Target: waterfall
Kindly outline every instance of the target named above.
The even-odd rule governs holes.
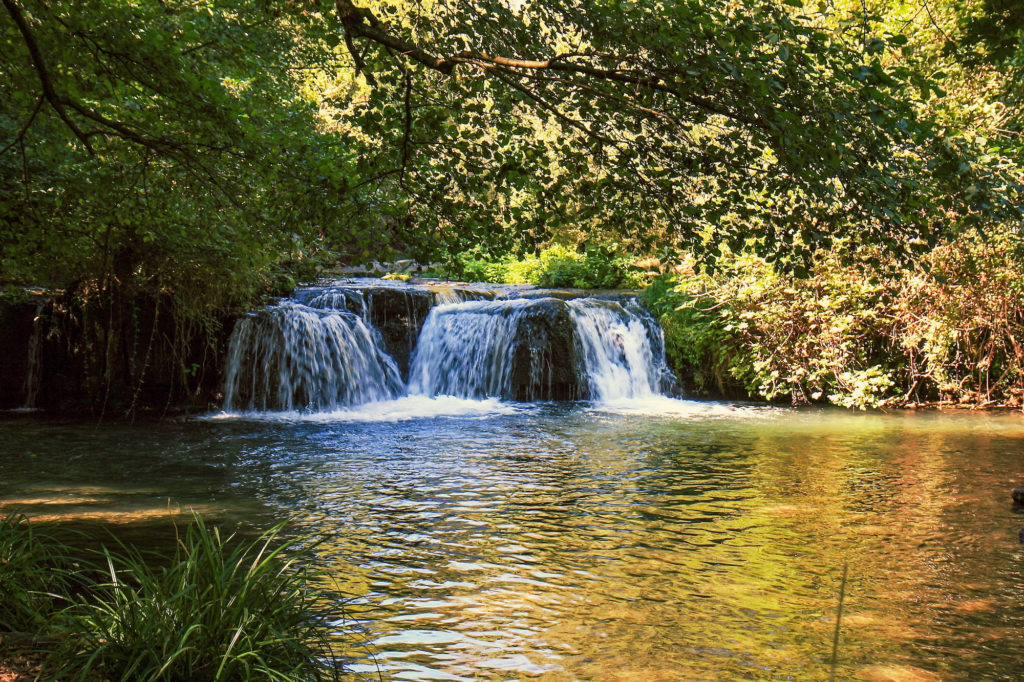
[[[412,362],[409,386],[410,394],[447,395],[472,398],[493,397],[515,398],[512,379],[519,342],[517,332],[521,320],[533,302],[522,298],[509,301],[470,301],[437,305],[430,312],[424,324]]]
[[[360,316],[366,324],[370,324],[370,307],[363,292],[357,289],[343,288],[323,291],[318,293],[304,303],[312,308],[323,309],[347,310]]]
[[[280,410],[316,411],[396,398],[403,393],[403,385],[395,362],[378,347],[373,334],[360,316],[347,311],[315,309],[295,302],[285,302],[239,319],[230,338],[224,396],[225,411]]]
[[[29,341],[24,388],[25,399],[21,409],[26,410],[35,410],[42,376],[42,358],[44,327],[43,313],[45,306],[41,301],[36,307],[33,323],[32,333]]]
[[[231,336],[224,389],[225,411],[327,411],[409,395],[409,400],[444,396],[475,400],[490,398],[519,401],[588,399],[600,402],[648,398],[674,392],[674,380],[665,363],[663,337],[657,323],[635,298],[561,300],[541,291],[493,291],[459,285],[437,286],[358,284],[349,283],[300,289],[293,298],[240,319]]]
[[[576,331],[576,341],[591,399],[601,401],[650,398],[662,394],[667,385],[674,383],[665,363],[663,339],[660,328],[643,308],[633,298],[623,302],[598,299],[580,298],[567,301]]]

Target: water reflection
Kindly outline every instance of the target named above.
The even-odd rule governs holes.
[[[375,658],[357,656],[354,667],[403,679],[467,679],[536,676],[546,679],[826,679],[842,563],[850,563],[840,656],[840,677],[875,679],[1014,679],[1024,647],[1022,551],[1015,537],[1024,519],[1010,508],[1008,490],[1024,479],[1024,422],[1018,414],[852,414],[830,410],[750,412],[720,406],[669,418],[568,405],[547,405],[471,418],[409,419],[393,423],[208,421],[136,426],[88,426],[15,420],[0,423],[0,510],[19,504],[49,518],[130,520],[136,530],[160,525],[159,510],[198,508],[228,523],[259,529],[279,518],[295,516],[297,528],[329,536],[317,552],[343,602],[346,628],[355,627]]]

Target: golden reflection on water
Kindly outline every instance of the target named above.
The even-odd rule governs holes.
[[[747,474],[732,479],[691,469],[681,490],[652,490],[637,469],[660,457],[715,458],[711,452],[653,453],[637,458],[644,444],[626,433],[587,430],[558,464],[580,480],[616,479],[611,495],[585,495],[572,486],[477,487],[475,501],[448,506],[442,521],[458,539],[448,551],[470,550],[477,560],[425,570],[432,579],[406,580],[373,563],[354,569],[368,572],[366,580],[348,584],[347,591],[361,595],[383,587],[408,595],[366,605],[368,611],[384,617],[374,630],[407,632],[410,620],[430,623],[434,631],[461,633],[439,667],[437,657],[414,654],[427,635],[378,636],[375,643],[392,656],[470,678],[495,664],[489,648],[528,657],[518,668],[550,679],[706,679],[793,676],[798,679],[825,679],[842,565],[850,565],[840,653],[842,675],[879,679],[937,679],[938,674],[900,661],[918,656],[940,622],[937,611],[992,612],[991,599],[962,599],[950,567],[949,542],[991,546],[1008,541],[1006,530],[950,537],[950,517],[962,503],[976,504],[970,470],[950,461],[948,432],[871,432],[826,434],[787,429],[746,432],[741,456],[728,452],[729,466]],[[993,447],[1007,449],[980,436],[974,465]],[[423,587],[442,590],[448,598],[422,599]],[[527,548],[499,544],[506,537],[518,538]],[[374,526],[363,542],[380,541]]]
[[[545,408],[536,414],[488,420],[454,420],[392,425],[190,425],[184,448],[196,456],[183,462],[171,455],[148,465],[152,480],[132,474],[137,488],[83,481],[59,490],[54,482],[32,484],[32,473],[0,462],[21,479],[20,490],[0,489],[0,509],[24,505],[43,518],[64,519],[147,520],[192,508],[244,520],[295,515],[299,528],[327,536],[315,552],[330,576],[325,586],[341,595],[339,644],[349,650],[354,636],[373,652],[376,662],[356,651],[355,669],[412,679],[493,678],[673,680],[682,679],[827,679],[843,564],[849,567],[839,653],[839,680],[1012,679],[1024,650],[1024,616],[1017,615],[1024,585],[1016,533],[1024,518],[1013,516],[1007,491],[1024,480],[1024,422],[1017,416],[870,415],[782,410],[756,419],[664,420]],[[186,429],[160,437],[177,444]]]

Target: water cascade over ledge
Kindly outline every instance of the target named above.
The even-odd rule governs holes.
[[[467,398],[495,397],[514,400],[575,399],[581,396],[571,332],[571,323],[563,301],[551,298],[531,299],[518,298],[509,300],[473,301],[435,306],[427,319],[419,338],[410,376],[410,393],[426,395],[449,395]]]
[[[397,366],[391,357],[381,350],[374,336],[361,317],[345,311],[316,309],[292,302],[285,302],[245,317],[237,323],[231,337],[224,393],[224,408],[228,411],[319,411],[395,398],[405,391]]]
[[[676,392],[675,379],[665,363],[663,333],[651,315],[633,298],[624,302],[587,298],[579,298],[567,302],[575,325],[577,342],[590,399],[600,401],[647,398]]]
[[[228,412],[276,411],[326,412],[410,396],[417,399],[444,396],[470,400],[493,399],[520,401],[571,400],[613,401],[650,398],[676,392],[674,377],[665,364],[661,328],[634,296],[620,294],[601,297],[580,296],[577,292],[547,292],[530,287],[426,284],[406,285],[366,279],[298,289],[292,297],[240,319],[231,336],[224,386],[224,409]]]

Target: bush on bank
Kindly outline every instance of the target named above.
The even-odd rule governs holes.
[[[622,253],[617,243],[594,243],[581,251],[557,243],[540,251],[538,255],[529,255],[519,258],[508,256],[498,259],[493,258],[480,247],[454,255],[445,274],[470,281],[515,284],[529,284],[549,288],[611,289],[618,288],[640,288],[648,282],[646,273],[634,263],[634,259]]]
[[[279,525],[249,543],[223,536],[196,516],[178,540],[174,557],[144,556],[133,548],[104,549],[94,557],[77,553],[50,535],[42,534],[24,516],[10,515],[0,521],[0,631],[27,631],[35,635],[35,655],[44,674],[62,679],[153,680],[246,680],[335,680],[342,674],[327,639],[329,628],[320,593],[312,588],[309,570],[286,555],[292,544],[282,539]]]
[[[858,408],[934,403],[1019,406],[1024,404],[1024,263],[1021,243],[1008,232],[939,245],[917,265],[898,268],[872,265],[884,259],[873,253],[851,262],[834,253],[821,256],[805,280],[784,275],[759,258],[747,255],[726,256],[715,274],[697,272],[659,279],[645,292],[649,303],[662,320],[669,359],[694,394],[784,400],[797,404],[824,402]]]

